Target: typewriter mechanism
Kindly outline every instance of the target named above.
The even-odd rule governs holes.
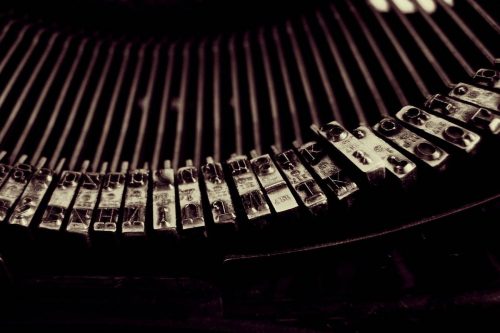
[[[103,328],[174,329],[182,331],[356,331],[427,329],[437,323],[443,327],[458,328],[494,323],[499,310],[500,270],[500,182],[496,154],[500,140],[500,28],[495,1],[379,1],[388,7],[381,11],[372,5],[377,1],[329,0],[290,4],[218,1],[57,1],[39,2],[26,0],[0,4],[0,289],[3,295],[0,323],[8,327],[63,329],[74,324]]]

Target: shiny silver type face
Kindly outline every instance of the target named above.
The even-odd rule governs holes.
[[[343,201],[350,205],[354,195],[359,189],[356,183],[351,180],[336,162],[326,153],[325,148],[321,146],[318,142],[309,142],[300,146],[298,150],[303,159],[307,164],[312,172],[319,178],[320,182],[328,191],[333,200],[338,201]]]
[[[57,231],[61,229],[61,227],[68,216],[71,203],[78,187],[81,176],[81,172],[65,171],[62,174],[57,186],[52,195],[42,218],[39,228],[53,230]]]
[[[108,233],[114,233],[117,231],[122,203],[125,187],[126,173],[111,172],[104,177],[99,204],[96,213],[96,219],[93,225],[93,231],[99,233],[105,232]]]
[[[463,83],[459,83],[450,91],[449,96],[455,98],[489,109],[500,113],[500,95],[499,93],[477,87],[470,84]]]
[[[259,185],[258,181],[252,170],[251,166],[246,156],[241,155],[230,158],[227,162],[231,175],[236,187],[238,194],[243,206],[247,218],[250,222],[271,216],[271,212],[268,204]]]
[[[18,202],[9,220],[9,224],[17,225],[27,227],[32,223],[34,216],[40,205],[42,200],[47,192],[52,181],[54,172],[47,168],[41,168],[35,172],[25,190]]]
[[[276,167],[269,154],[265,154],[251,159],[250,162],[257,177],[272,207],[273,211],[279,214],[293,211],[298,209],[298,205],[286,183]]]
[[[405,188],[407,188],[416,182],[416,165],[405,156],[385,141],[374,134],[371,129],[365,126],[360,126],[353,131],[354,136],[368,148],[373,153],[380,157],[384,163],[387,172],[389,176],[398,181],[399,185]]]
[[[313,130],[318,134],[345,159],[349,161],[350,163],[370,184],[375,185],[379,184],[385,179],[385,170],[383,161],[375,154],[368,151],[367,147],[338,123],[339,122],[333,121],[320,127],[312,126]]]
[[[385,138],[391,141],[399,148],[404,150],[412,155],[423,163],[437,170],[445,170],[448,160],[449,154],[439,147],[399,124],[397,120],[392,118],[385,118],[373,127],[375,131]]]
[[[89,231],[91,225],[93,213],[97,207],[99,193],[103,176],[99,173],[87,172],[82,175],[82,183],[77,195],[73,206],[71,212],[66,230],[69,233],[81,234],[85,237],[88,237]]]
[[[475,133],[439,117],[433,115],[421,109],[411,106],[406,106],[399,111],[396,115],[397,119],[415,129],[432,136],[437,140],[448,144],[465,153],[473,153],[475,150],[480,140],[480,136]]]
[[[459,100],[438,94],[430,96],[425,105],[429,110],[453,121],[457,121],[464,125],[468,125],[485,132],[495,135],[500,135],[500,115],[496,114],[492,111],[481,107],[465,103]]]
[[[9,164],[0,163],[0,189],[4,183],[7,179],[9,175],[11,170],[12,170],[12,166],[8,165]]]
[[[145,236],[146,212],[148,193],[149,171],[147,170],[142,169],[138,170],[130,171],[127,176],[127,186],[124,204],[122,224],[122,234],[127,235],[134,235]]]
[[[284,175],[295,194],[311,214],[316,215],[324,213],[328,207],[328,201],[326,196],[312,176],[307,170],[293,150],[289,150],[275,155],[276,164]]]
[[[181,227],[183,231],[194,230],[205,230],[205,222],[202,205],[201,192],[198,180],[198,170],[191,163],[187,163],[187,166],[179,168],[177,172],[178,190],[180,210]]]
[[[207,158],[207,163],[202,166],[201,169],[205,185],[208,201],[214,224],[236,224],[236,212],[232,200],[228,185],[225,179],[221,163],[216,163],[211,157]]]
[[[496,70],[482,68],[477,71],[473,77],[474,83],[480,85],[499,91],[500,91],[500,72]]]
[[[22,163],[19,163],[13,167],[10,173],[3,186],[0,190],[0,222],[4,222],[9,216],[11,211],[17,202],[30,180],[34,172],[34,168],[30,165]]]
[[[160,169],[153,172],[153,192],[152,196],[153,220],[153,230],[160,232],[170,232],[176,234],[177,223],[176,212],[176,193],[174,181],[174,170],[170,168],[163,169]]]

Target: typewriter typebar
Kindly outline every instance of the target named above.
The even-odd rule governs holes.
[[[274,148],[276,163],[286,178],[291,188],[299,199],[302,205],[313,215],[321,215],[327,212],[328,206],[328,201],[326,195],[306,168],[302,163],[294,150],[290,149],[280,153]]]
[[[0,163],[0,188],[1,188],[6,180],[7,180],[11,170],[12,170],[12,166],[9,165],[4,163]]]
[[[312,129],[316,132],[347,159],[349,160],[356,170],[360,170],[366,180],[371,184],[376,185],[382,183],[385,177],[385,170],[383,162],[378,155],[369,153],[364,145],[355,137],[344,128],[337,121],[333,121],[320,127],[312,126]]]
[[[207,157],[206,164],[201,166],[201,170],[203,177],[206,190],[206,194],[214,225],[215,228],[225,227],[232,229],[236,229],[236,212],[232,200],[229,188],[225,178],[221,163],[215,162],[212,157]]]
[[[259,185],[258,181],[246,156],[240,155],[236,155],[228,159],[227,163],[239,197],[238,198],[242,205],[245,213],[245,218],[251,225],[263,226],[267,224],[271,215],[271,211],[269,206]]]
[[[50,186],[54,175],[52,170],[45,168],[39,168],[34,174],[16,206],[12,215],[9,220],[9,224],[25,227],[29,227],[33,220],[35,214]]]
[[[472,104],[486,108],[493,111],[493,112],[500,113],[500,106],[499,102],[500,98],[500,94],[492,91],[477,87],[473,85],[464,83],[459,83],[449,92],[449,96],[455,98],[459,99]]]
[[[13,209],[17,203],[35,171],[34,167],[28,164],[18,162],[12,169],[8,177],[0,190],[0,222],[7,222]],[[34,198],[35,202],[33,204],[35,208],[38,200],[39,202],[38,196]],[[30,204],[30,200],[28,196],[28,209],[34,208]]]
[[[110,172],[104,176],[100,196],[100,200],[96,209],[95,220],[92,226],[92,230],[95,237],[115,237],[119,227],[122,203],[125,190],[126,176],[126,167],[122,167],[122,172]]]
[[[50,198],[50,200],[44,213],[39,228],[49,230],[58,231],[63,228],[63,223],[67,222],[71,212],[71,204],[78,188],[81,176],[81,172],[77,172],[65,170],[62,174],[57,185]]]
[[[12,170],[12,166],[7,162],[7,163],[3,163],[2,161],[5,157],[7,154],[7,152],[6,151],[2,151],[1,153],[0,151],[0,188],[2,187],[4,183],[7,179],[9,175],[11,170]]]
[[[140,236],[145,237],[146,214],[148,195],[149,169],[140,169],[139,170],[129,171],[127,178],[127,186],[125,194],[124,206],[123,210],[122,233],[125,236]]]
[[[374,126],[374,130],[389,140],[401,149],[403,149],[412,155],[425,165],[427,165],[436,170],[443,171],[446,169],[449,155],[446,151],[410,130],[402,126],[396,119],[390,118],[385,118]]]
[[[416,181],[416,165],[388,143],[374,134],[370,128],[365,126],[360,126],[353,130],[353,135],[375,154],[381,158],[384,163],[386,170],[392,179],[397,181],[400,186],[404,188],[410,188]]]
[[[484,68],[480,69],[474,74],[473,79],[476,84],[498,91],[500,91],[500,73],[498,70],[488,69]]]
[[[331,203],[336,202],[341,202],[346,207],[351,206],[359,189],[356,183],[352,181],[346,173],[327,153],[325,148],[315,141],[311,141],[297,147],[299,153],[312,172],[315,174],[320,184],[322,184],[331,199]]]
[[[461,124],[466,125],[493,135],[500,135],[500,115],[496,114],[492,111],[485,108],[468,104],[458,100],[438,94],[429,97],[426,103],[426,107],[430,110],[451,120],[459,121]]]
[[[177,236],[176,193],[175,185],[174,171],[170,166],[169,161],[164,168],[153,171],[152,198],[153,213],[152,215],[153,221],[153,230],[157,233],[165,233]]]
[[[271,208],[275,214],[282,215],[286,215],[290,220],[292,215],[296,214],[298,209],[298,205],[291,191],[276,167],[269,154],[258,156],[256,152],[252,150],[251,154],[253,158],[250,161],[254,171],[271,205]]]
[[[474,153],[480,140],[480,136],[475,133],[439,117],[430,114],[421,109],[411,106],[406,106],[396,113],[396,117],[402,122],[417,130],[418,130],[432,136],[446,144],[450,144],[461,151],[469,154]]]
[[[71,235],[82,238],[84,242],[89,243],[89,233],[94,212],[97,207],[99,192],[101,188],[102,179],[103,175],[95,172],[84,172],[81,176],[82,179],[80,187],[71,210],[68,223],[66,228],[66,232]]]
[[[204,234],[206,228],[204,215],[202,206],[202,202],[200,186],[198,180],[198,172],[197,168],[193,166],[192,161],[188,160],[185,167],[178,168],[177,177],[180,208],[180,216],[181,222],[180,227],[183,232],[200,232]]]

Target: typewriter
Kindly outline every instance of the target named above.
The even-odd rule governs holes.
[[[500,312],[499,175],[496,155],[500,134],[499,11],[494,1],[479,0],[433,1],[399,0],[377,1],[332,0],[284,3],[213,1],[6,1],[0,4],[0,313],[0,325],[9,329],[118,329],[195,331],[350,332],[480,328],[495,325]]]

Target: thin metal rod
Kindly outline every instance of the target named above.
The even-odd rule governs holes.
[[[474,75],[475,71],[465,59],[462,54],[455,46],[447,36],[444,32],[434,20],[431,15],[428,14],[422,7],[418,1],[412,0],[421,15],[442,42],[469,76]]]
[[[87,171],[90,165],[90,160],[84,160],[81,165],[80,170],[81,174],[82,173],[88,172]]]
[[[66,160],[65,158],[61,158],[57,164],[54,170],[54,173],[57,175],[61,174],[61,170],[62,171],[64,166],[66,162]]]
[[[220,79],[221,74],[220,67],[220,36],[213,43],[212,47],[213,61],[213,123],[214,137],[213,156],[216,161],[220,161],[221,157],[221,99],[220,92],[221,88]]]
[[[101,165],[100,170],[100,174],[104,174],[106,173],[108,169],[108,165],[109,165],[107,161],[103,161],[103,163]]]
[[[436,0],[439,4],[447,13],[452,19],[455,23],[467,36],[470,40],[476,47],[485,57],[491,64],[495,64],[495,57],[476,35],[467,25],[453,9],[441,0]]]
[[[35,169],[39,169],[43,168],[43,167],[47,161],[47,158],[45,157],[41,157],[35,165],[34,164]]]
[[[17,161],[16,164],[20,164],[25,163],[25,160],[26,162],[28,156],[25,154],[24,154],[20,156]]]
[[[319,72],[323,87],[324,87],[331,110],[334,118],[341,123],[343,123],[343,119],[337,102],[337,99],[333,90],[332,85],[328,76],[326,68],[323,60],[320,54],[318,46],[311,31],[308,23],[305,17],[302,17],[302,24],[308,40],[311,51],[312,49],[313,56]]]
[[[116,48],[116,44],[114,41],[110,46],[106,55],[106,60],[104,65],[100,73],[100,76],[87,113],[85,121],[72,154],[69,164],[69,170],[75,170],[76,165],[83,149],[83,145],[88,135],[97,107],[100,97],[101,97],[104,84],[107,78],[110,67],[114,54]]]
[[[0,73],[2,73],[6,65],[9,61],[15,51],[25,36],[27,30],[33,26],[31,25],[26,25],[22,27],[22,28],[16,36],[16,38],[14,42],[10,46],[6,54],[2,59],[0,63]],[[3,41],[3,40],[9,31],[14,22],[10,21],[4,28],[2,31],[2,35],[0,38],[0,42]]]
[[[37,32],[32,41],[28,49],[24,54],[20,62],[16,67],[16,69],[9,79],[9,80],[5,87],[0,95],[0,109],[2,108],[4,103],[12,88],[33,52],[40,40],[41,35],[46,31],[42,29]]]
[[[72,106],[65,126],[63,132],[59,138],[58,142],[49,164],[52,169],[58,160],[61,152],[63,148],[66,143],[67,138],[70,133],[72,127],[85,92],[87,89],[91,73],[93,72],[97,58],[101,48],[101,42],[99,41],[95,45],[90,61],[80,85],[76,96]]]
[[[111,170],[116,170],[120,161],[126,136],[130,125],[130,120],[136,99],[137,91],[138,86],[143,67],[144,59],[144,55],[146,44],[141,44],[138,54],[138,59],[136,64],[128,97],[124,115],[122,120],[118,139],[111,164]]]
[[[205,89],[204,91],[205,83],[205,55],[206,41],[205,39],[199,44],[198,53],[198,67],[197,90],[197,94],[196,98],[197,102],[196,107],[196,127],[195,142],[194,147],[195,149],[193,159],[196,166],[200,165],[202,149],[203,141],[202,142],[203,134],[204,103],[205,95]]]
[[[108,107],[104,124],[97,147],[92,164],[92,169],[96,171],[100,162],[109,133],[111,125],[112,120],[115,112],[118,99],[123,85],[125,73],[128,66],[130,56],[130,52],[131,44],[127,43],[123,51],[123,54],[121,62],[117,79],[112,94],[110,103]],[[115,170],[112,167],[111,170]]]
[[[312,92],[309,76],[308,76],[301,51],[301,49],[297,41],[293,27],[290,21],[286,21],[286,30],[292,45],[292,48],[301,80],[301,81],[309,108],[309,112],[311,117],[311,121],[315,124],[320,124],[320,120],[318,114],[316,101]]]
[[[381,14],[380,14],[374,9],[370,7],[372,12],[376,19],[398,54],[416,85],[422,95],[425,99],[430,94],[428,89],[418,72],[409,58],[406,52],[401,45],[389,26],[387,24]]]
[[[242,154],[243,150],[243,138],[241,122],[241,108],[239,91],[239,87],[238,66],[235,47],[235,37],[234,35],[230,37],[229,44],[228,43],[230,59],[231,75],[232,97],[232,105],[234,110],[235,136],[235,143],[236,147],[235,149],[237,154]]]
[[[283,144],[280,122],[278,106],[274,78],[271,67],[270,58],[267,45],[265,40],[264,33],[264,29],[260,29],[258,33],[258,39],[262,57],[264,68],[266,80],[267,88],[269,92],[269,100],[270,104],[272,121],[274,141],[274,144],[281,152]]]
[[[160,44],[156,44],[153,51],[152,58],[152,63],[149,74],[149,78],[145,96],[144,97],[142,103],[140,103],[141,111],[141,117],[138,134],[134,150],[133,158],[131,164],[131,169],[136,169],[138,165],[140,159],[141,153],[143,146],[149,115],[151,112],[151,102],[153,95],[153,90],[156,83],[158,70],[159,56],[160,48]]]
[[[401,22],[412,37],[415,42],[420,50],[424,55],[427,60],[431,65],[436,73],[439,77],[445,86],[450,87],[454,86],[454,84],[438,60],[417,31],[416,30],[408,19],[406,15],[402,13],[400,9],[390,0],[390,5],[393,9]]]
[[[129,162],[127,161],[122,161],[120,165],[120,167],[119,172],[122,173],[126,173],[129,169]],[[111,172],[113,172],[118,169],[111,169]]]
[[[244,36],[243,43],[245,54],[245,58],[249,91],[250,107],[252,123],[253,135],[254,148],[257,153],[261,155],[262,148],[260,136],[261,136],[260,120],[258,110],[258,102],[256,85],[255,80],[254,66],[253,66],[251,45],[248,31]]]
[[[379,113],[383,118],[389,115],[387,107],[373,78],[356,43],[349,30],[346,26],[342,17],[338,12],[332,5],[330,7],[337,22],[343,34],[346,39],[350,49],[368,87],[372,95]]]
[[[10,19],[3,27],[0,36],[0,43],[4,40],[6,35],[7,35],[10,30],[12,26],[15,22],[14,20]]]
[[[162,147],[162,143],[164,139],[164,135],[167,117],[169,103],[171,98],[170,94],[174,64],[174,59],[176,44],[174,43],[169,47],[168,54],[168,61],[166,70],[165,74],[164,87],[162,94],[162,97],[157,130],[153,156],[152,163],[152,168],[160,168],[160,155]]]
[[[398,99],[401,106],[409,105],[408,99],[401,88],[401,85],[395,75],[384,54],[381,50],[376,40],[370,30],[365,23],[363,18],[359,14],[355,7],[352,4],[351,0],[347,0],[347,4],[354,17],[353,21],[357,22],[370,46],[385,75],[395,94]]]
[[[345,87],[349,96],[358,120],[360,124],[364,125],[368,124],[366,116],[361,105],[350,76],[348,73],[341,55],[339,51],[338,47],[321,13],[317,10],[316,14],[319,24],[326,38],[329,49],[335,62],[340,74],[343,81]],[[335,17],[336,12],[332,6],[330,7]]]
[[[17,156],[22,148],[29,133],[39,113],[49,91],[60,68],[65,56],[66,56],[69,45],[73,38],[71,36],[66,38],[59,55],[45,83],[34,107],[27,121],[24,125],[23,129],[20,135],[19,135],[15,146],[11,153],[13,156]],[[31,163],[35,163],[36,160],[31,159]]]
[[[292,122],[293,132],[294,130],[295,141],[302,143],[303,142],[300,124],[299,118],[298,116],[296,103],[294,98],[294,94],[290,83],[290,79],[283,49],[279,33],[275,26],[272,30],[273,39],[277,50],[279,64],[287,99],[288,108],[291,116]]]
[[[174,147],[172,163],[173,167],[176,168],[179,166],[181,150],[182,148],[184,129],[184,122],[187,106],[187,96],[188,78],[190,63],[190,51],[192,43],[189,41],[184,45],[182,57],[181,81],[180,86],[179,96],[177,106],[178,113],[176,127],[176,133],[174,141]]]
[[[53,48],[55,41],[59,36],[59,33],[53,33],[48,42],[46,47],[43,52],[31,74],[28,80],[24,86],[19,96],[16,100],[15,104],[10,111],[9,116],[3,126],[0,132],[0,143],[3,141],[11,126],[14,121],[19,113],[35,81],[38,77],[42,68],[45,64],[48,57]]]
[[[490,26],[497,34],[500,34],[500,26],[494,18],[486,11],[474,0],[466,0],[469,4]]]
[[[60,113],[64,101],[77,69],[80,63],[84,49],[88,42],[87,37],[81,41],[76,55],[68,73],[66,77],[62,88],[57,98],[57,100],[48,122],[46,126],[42,136],[39,141],[36,149],[33,155],[32,159],[36,160],[40,157],[42,152],[45,147],[46,143],[52,132],[54,128],[57,119]]]

